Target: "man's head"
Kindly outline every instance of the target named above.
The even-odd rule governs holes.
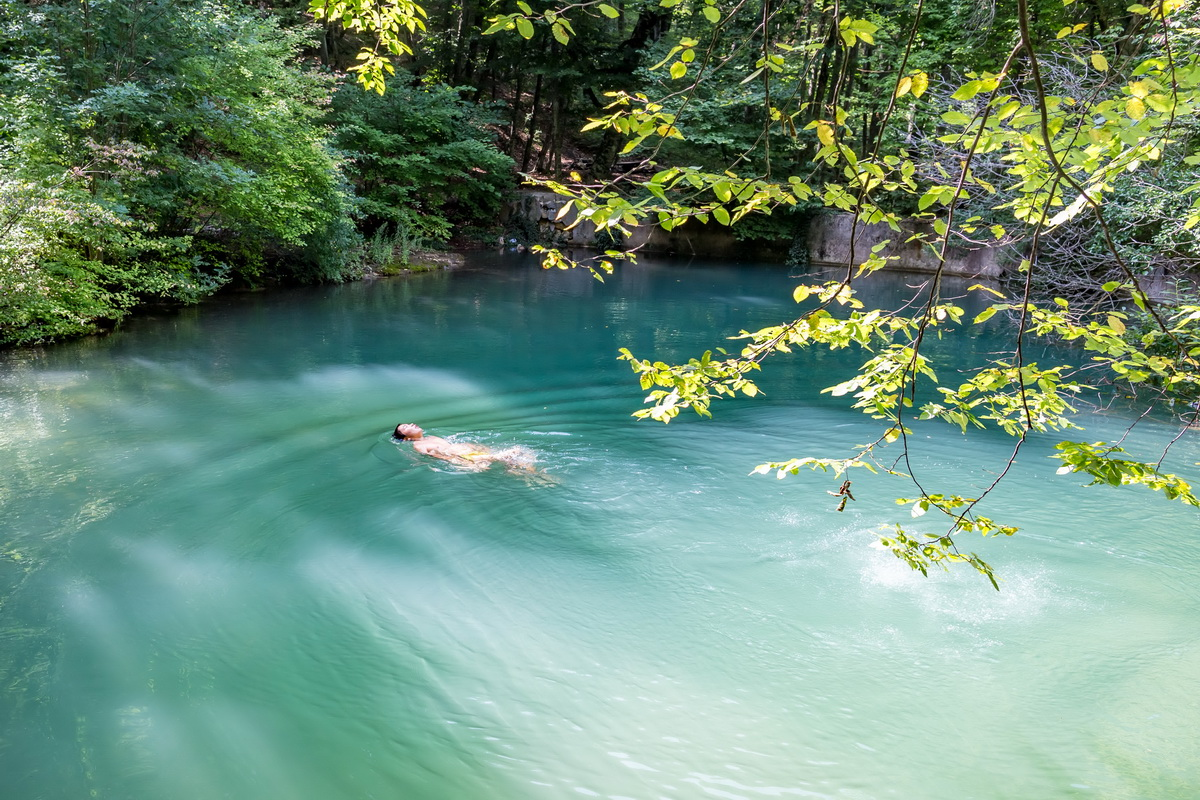
[[[401,440],[409,440],[420,439],[423,435],[423,430],[415,424],[411,423],[404,423],[396,426],[394,433],[394,437]]]

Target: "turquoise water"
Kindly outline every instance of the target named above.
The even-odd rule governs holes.
[[[1024,528],[1015,539],[977,544],[1003,580],[1000,594],[972,572],[920,576],[868,544],[908,489],[881,479],[855,479],[856,502],[837,514],[834,478],[748,477],[757,462],[803,454],[833,455],[874,435],[863,416],[817,390],[844,378],[854,359],[802,352],[763,374],[764,398],[720,403],[714,421],[682,418],[666,427],[629,418],[642,396],[616,349],[665,358],[694,355],[740,329],[785,318],[796,279],[783,268],[645,262],[601,284],[582,274],[540,271],[522,257],[477,254],[463,271],[239,298],[132,325],[107,338],[4,357],[0,375],[0,798],[269,799],[273,800],[605,798],[1194,798],[1200,795],[1200,534],[1197,513],[1144,492],[1078,488],[1078,478],[1055,476],[1051,441],[1032,441],[990,512]],[[387,435],[402,420],[467,441],[531,448],[557,484],[529,482],[498,470],[473,475],[423,460]],[[990,480],[1012,446],[1003,436],[924,429],[916,459],[928,483],[965,494]],[[1199,480],[1200,439],[1190,433],[1171,450],[1175,469]],[[1151,420],[1128,447],[1147,456],[1177,431]],[[1089,439],[1116,438],[1127,423],[1118,412],[1092,418]],[[870,291],[879,299],[916,280],[892,275]],[[982,339],[944,357],[970,360],[995,344]]]

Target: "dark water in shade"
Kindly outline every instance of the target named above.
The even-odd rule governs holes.
[[[999,595],[974,573],[918,575],[868,544],[909,489],[881,478],[855,479],[856,503],[836,514],[833,477],[747,477],[755,463],[802,454],[831,455],[875,435],[866,418],[816,390],[845,378],[857,355],[798,353],[763,373],[764,398],[721,403],[715,420],[682,419],[666,427],[629,418],[642,396],[616,348],[666,359],[697,354],[739,330],[786,318],[795,279],[783,268],[651,263],[629,268],[606,283],[484,253],[459,272],[242,298],[132,325],[112,337],[4,357],[0,372],[0,798],[186,800],[637,798],[1200,798],[1200,525],[1195,512],[1138,490],[1080,489],[1076,477],[1056,477],[1050,440],[1032,442],[990,512],[1024,529],[1014,540],[977,543],[1005,581]],[[531,447],[559,485],[533,485],[501,471],[467,475],[423,461],[387,437],[400,420],[493,445]],[[1001,435],[921,429],[917,462],[929,484],[966,494],[988,481],[1011,447]],[[1173,468],[1197,480],[1200,438],[1188,436],[1173,449]],[[1175,433],[1153,421],[1128,446],[1146,456]],[[1092,419],[1087,439],[1115,439],[1126,422],[1115,413]],[[962,353],[937,345],[948,359],[976,358],[992,345],[979,340]],[[882,298],[913,278],[889,277],[870,291]]]

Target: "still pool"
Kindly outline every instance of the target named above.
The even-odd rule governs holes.
[[[617,348],[666,359],[696,355],[742,329],[786,318],[797,279],[782,267],[645,262],[600,283],[583,274],[539,270],[525,257],[475,254],[465,270],[242,297],[131,324],[112,336],[0,358],[0,799],[468,800],[762,798],[1139,798],[1200,798],[1200,516],[1149,492],[1079,487],[1079,478],[1055,475],[1052,439],[1032,441],[989,513],[1023,529],[1014,539],[973,544],[1001,575],[1001,593],[967,570],[922,577],[869,544],[909,489],[881,478],[855,478],[855,502],[837,514],[833,477],[748,477],[756,463],[807,454],[835,456],[876,435],[867,418],[819,390],[846,377],[856,358],[800,352],[762,373],[763,398],[721,402],[714,420],[682,417],[667,427],[630,418],[643,396]],[[930,483],[965,494],[988,483],[1012,447],[1002,435],[921,429],[916,462]],[[530,448],[556,483],[530,482],[498,470],[466,474],[389,441],[398,421],[468,441]],[[1147,457],[1178,432],[1165,421],[1148,420],[1126,447]],[[1172,448],[1172,467],[1199,484],[1200,435],[1187,435]],[[1129,421],[1113,410],[1088,419],[1088,440],[1116,439]],[[952,369],[995,344],[979,341],[938,351]],[[892,275],[873,289],[875,301],[916,279]]]

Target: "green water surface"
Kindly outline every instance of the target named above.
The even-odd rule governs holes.
[[[1014,540],[974,543],[1003,579],[1000,594],[973,572],[920,576],[869,544],[910,489],[881,478],[855,478],[856,501],[837,514],[834,477],[748,477],[757,462],[806,454],[835,456],[877,434],[867,418],[817,390],[847,377],[857,357],[806,352],[783,358],[763,377],[764,398],[719,403],[714,421],[682,417],[667,427],[630,418],[643,395],[616,349],[668,359],[696,355],[742,329],[786,318],[796,279],[784,268],[645,262],[601,283],[583,274],[539,270],[526,257],[477,254],[462,271],[243,297],[133,324],[110,337],[5,356],[0,367],[0,799],[127,798],[134,800],[441,800],[767,798],[1200,798],[1200,525],[1195,511],[1139,490],[1080,489],[1078,477],[1055,475],[1052,440],[1033,440],[989,511],[1023,530]],[[967,495],[989,482],[1012,448],[1003,435],[920,429],[916,463],[929,483]],[[471,475],[420,457],[388,437],[399,421],[471,442],[531,448],[557,485],[529,482],[498,470]],[[1148,420],[1126,447],[1148,457],[1178,432],[1166,421]],[[1200,438],[1190,433],[1172,447],[1172,468],[1199,482]],[[947,371],[987,352],[995,341],[935,345]],[[1116,439],[1129,420],[1114,410],[1090,418],[1088,440]],[[901,293],[915,278],[891,275],[869,290],[875,300]]]

